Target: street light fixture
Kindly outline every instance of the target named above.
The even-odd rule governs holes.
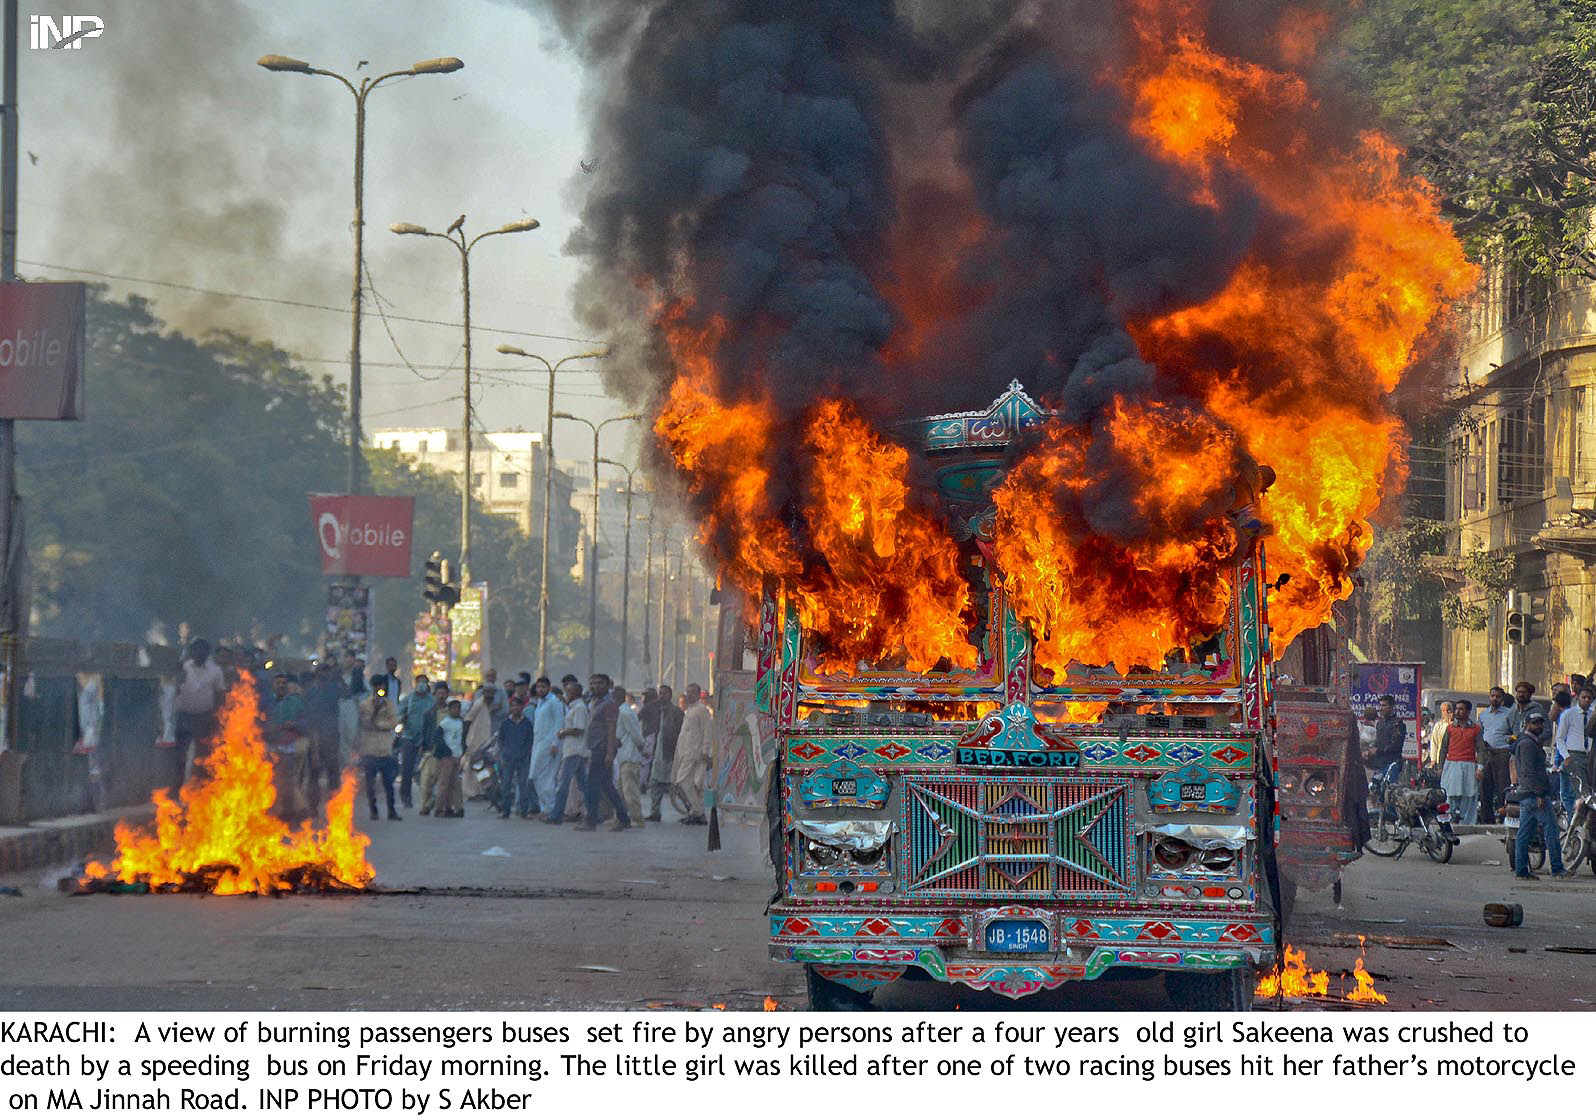
[[[593,447],[593,483],[591,533],[592,538],[590,574],[589,676],[596,672],[596,640],[599,538],[599,489],[598,468],[600,461],[600,435],[603,428],[609,424],[643,419],[642,415],[634,413],[607,419],[596,424],[589,420],[566,412],[554,412],[553,418],[583,423],[592,429],[594,438]]]
[[[257,60],[257,65],[271,72],[326,76],[339,80],[355,99],[354,228],[354,274],[351,299],[350,389],[349,394],[350,425],[347,491],[352,494],[360,492],[362,486],[361,415],[362,388],[361,365],[361,328],[363,281],[363,196],[365,105],[370,92],[390,78],[453,73],[465,65],[459,58],[447,57],[419,61],[407,69],[394,71],[372,78],[362,78],[358,86],[339,73],[314,67],[301,59],[268,53]]]
[[[591,359],[603,359],[609,355],[611,349],[607,344],[591,350],[561,358],[551,364],[547,359],[512,345],[500,344],[496,348],[499,353],[523,358],[541,363],[548,371],[547,417],[544,435],[545,466],[539,607],[538,668],[539,676],[547,675],[547,642],[549,607],[548,585],[550,550],[550,519],[552,506],[553,432],[555,384],[558,371],[567,362]]]
[[[463,450],[460,571],[462,589],[470,584],[470,506],[472,482],[472,420],[471,341],[469,254],[478,242],[491,236],[536,230],[540,224],[536,219],[517,220],[479,234],[468,240],[464,229],[465,217],[462,213],[442,234],[412,223],[397,222],[390,225],[390,231],[398,235],[416,235],[446,240],[458,250],[461,262],[464,337],[463,342],[463,415],[462,438]]]

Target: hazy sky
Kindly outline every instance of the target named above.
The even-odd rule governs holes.
[[[531,215],[543,222],[540,231],[488,239],[472,255],[475,366],[481,374],[479,417],[489,427],[543,428],[545,377],[493,352],[505,340],[552,359],[588,348],[585,343],[498,333],[491,328],[582,337],[567,300],[577,263],[561,251],[580,203],[584,128],[579,63],[547,24],[521,6],[474,0],[99,0],[85,9],[105,18],[107,31],[78,50],[30,50],[22,27],[20,271],[40,279],[93,279],[51,265],[327,305],[323,311],[181,292],[139,281],[112,282],[113,290],[146,294],[165,317],[189,330],[228,326],[275,340],[316,369],[347,378],[348,308],[352,267],[353,98],[332,78],[266,72],[254,64],[262,53],[286,54],[354,77],[400,69],[420,59],[455,54],[467,64],[456,74],[390,80],[368,100],[366,163],[366,254],[374,285],[394,314],[460,322],[458,255],[439,241],[390,234],[389,223],[406,220],[441,230],[464,211],[470,233]],[[459,327],[392,322],[398,345],[426,379],[406,368],[369,298],[364,336],[366,428],[460,423]],[[621,411],[601,393],[597,373],[562,374],[560,408],[596,416]]]

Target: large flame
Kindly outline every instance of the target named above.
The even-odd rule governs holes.
[[[707,510],[701,534],[741,587],[781,583],[793,597],[804,627],[821,637],[820,669],[848,673],[861,662],[876,665],[898,661],[912,671],[924,671],[941,662],[973,667],[977,653],[968,640],[969,587],[959,572],[959,553],[933,513],[919,505],[908,478],[909,455],[905,448],[881,437],[845,401],[820,399],[803,418],[799,460],[787,464],[783,484],[803,496],[802,509],[781,517],[772,496],[772,469],[767,463],[776,421],[763,402],[724,403],[711,393],[707,354],[722,326],[699,332],[677,325],[670,336],[680,372],[655,423],[655,430]]]
[[[1167,156],[1202,175],[1238,174],[1272,209],[1292,219],[1291,241],[1304,255],[1331,254],[1329,267],[1314,268],[1253,257],[1243,263],[1224,290],[1203,304],[1132,325],[1142,352],[1164,371],[1177,371],[1212,413],[1232,429],[1256,461],[1272,466],[1278,478],[1261,502],[1271,527],[1270,567],[1293,578],[1271,604],[1271,623],[1280,646],[1326,619],[1332,604],[1351,593],[1350,577],[1372,543],[1368,519],[1405,472],[1398,425],[1385,403],[1452,304],[1469,293],[1477,277],[1425,184],[1400,173],[1397,149],[1384,137],[1368,131],[1340,150],[1314,142],[1315,104],[1302,80],[1293,74],[1221,57],[1190,30],[1188,3],[1144,0],[1136,6],[1142,58],[1131,72],[1139,131]],[[1291,16],[1277,29],[1300,57],[1313,30]]]
[[[1051,427],[1039,445],[1016,464],[994,496],[997,507],[995,554],[1018,615],[1032,626],[1038,665],[1057,672],[1076,660],[1091,664],[1160,667],[1168,651],[1206,637],[1223,624],[1230,597],[1224,570],[1238,543],[1234,527],[1223,514],[1231,499],[1230,470],[1234,460],[1234,439],[1200,415],[1116,404],[1101,436],[1094,442],[1063,426]],[[1147,529],[1131,541],[1102,531],[1090,523],[1080,499],[1099,477],[1122,481],[1128,474],[1160,481],[1126,497]],[[1216,505],[1220,513],[1201,519],[1198,534],[1172,534],[1169,530],[1190,520],[1194,511]]]
[[[272,814],[275,793],[272,764],[260,731],[260,713],[256,690],[248,673],[231,690],[220,713],[219,732],[202,769],[183,786],[180,800],[159,789],[154,795],[156,814],[153,830],[120,823],[115,831],[118,853],[109,868],[93,862],[85,870],[90,879],[113,877],[127,883],[144,883],[152,889],[207,889],[219,895],[268,894],[304,886],[363,889],[375,876],[364,855],[370,840],[352,824],[357,781],[351,770],[326,805],[327,827],[317,829],[307,822],[293,828]]]
[[[1276,63],[1232,59],[1205,42],[1200,0],[1132,0],[1130,55],[1099,79],[1122,92],[1134,141],[1188,184],[1193,206],[1214,209],[1246,197],[1266,218],[1219,290],[1173,310],[1129,314],[1124,325],[1156,379],[1144,400],[1124,390],[1081,420],[1056,421],[1017,454],[995,496],[994,567],[1015,610],[1035,633],[1038,674],[1063,674],[1072,663],[1158,668],[1174,652],[1193,649],[1223,623],[1231,591],[1229,573],[1252,523],[1266,533],[1270,573],[1291,578],[1271,599],[1270,621],[1277,646],[1327,619],[1371,544],[1370,518],[1405,477],[1400,430],[1388,398],[1447,328],[1449,308],[1471,290],[1476,277],[1426,184],[1401,173],[1395,147],[1376,132],[1351,133],[1330,122],[1304,76],[1328,24],[1295,9],[1259,34],[1274,43]],[[956,548],[917,495],[907,449],[882,435],[819,374],[805,406],[784,386],[780,405],[753,354],[771,354],[788,325],[767,310],[736,324],[695,317],[679,276],[652,276],[672,371],[654,428],[703,517],[703,541],[740,586],[784,589],[816,636],[826,670],[849,673],[859,662],[925,668],[973,665],[971,599]],[[926,208],[909,205],[889,239],[878,293],[891,304],[898,327],[876,352],[904,387],[933,372],[938,323],[958,320],[992,277],[989,260],[971,261],[991,228],[964,183],[951,188],[945,226],[931,238],[918,225]]]

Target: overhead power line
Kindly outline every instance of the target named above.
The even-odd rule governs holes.
[[[298,300],[213,289],[183,283],[66,266],[47,262],[19,259],[18,264],[127,283],[143,284],[198,294],[349,315],[349,306],[327,305]],[[601,344],[603,340],[551,333],[511,329],[474,324],[473,329],[493,333],[591,345]],[[392,320],[463,329],[463,323],[410,316],[392,315]]]

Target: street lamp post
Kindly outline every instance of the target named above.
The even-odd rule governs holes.
[[[469,253],[479,241],[491,236],[536,230],[540,223],[534,218],[508,223],[496,229],[485,231],[468,240],[464,231],[465,215],[461,214],[442,234],[411,223],[400,222],[390,225],[391,232],[400,235],[419,235],[446,240],[459,251],[461,263],[464,335],[463,342],[463,416],[462,437],[464,454],[462,482],[460,577],[462,590],[470,585],[470,503],[472,484],[472,406]]]
[[[373,77],[362,78],[358,87],[342,74],[314,67],[300,60],[270,53],[258,60],[256,64],[270,71],[326,76],[336,79],[348,89],[355,101],[354,218],[354,273],[351,302],[350,390],[349,397],[350,430],[347,487],[349,494],[359,493],[362,483],[361,436],[361,331],[363,276],[363,180],[365,109],[367,95],[389,78],[452,73],[463,68],[464,63],[457,58],[449,57],[420,61],[408,68]]]
[[[642,640],[643,686],[648,687],[652,676],[651,655],[652,638],[651,631],[653,584],[653,574],[652,570],[655,523],[655,514],[652,508],[646,518],[648,525],[646,543],[644,572],[645,576],[645,599],[643,611],[643,636]]]
[[[605,458],[598,461],[616,467],[625,473],[627,479],[625,508],[626,522],[623,547],[621,645],[620,672],[622,681],[628,681],[627,673],[629,612],[629,590],[631,578],[630,551],[635,468],[630,468],[615,460]]]
[[[497,347],[499,353],[521,357],[540,362],[548,371],[547,417],[544,438],[545,461],[539,605],[538,675],[547,675],[547,640],[549,608],[549,593],[548,589],[553,475],[553,427],[556,374],[566,362],[589,359],[602,359],[608,355],[608,346],[564,357],[552,363],[540,356],[511,345],[502,344]]]
[[[598,468],[600,461],[600,436],[603,428],[608,424],[641,419],[641,415],[636,413],[610,418],[595,424],[591,421],[566,412],[555,412],[552,417],[586,424],[593,432],[593,472],[590,575],[589,661],[588,672],[590,676],[596,672],[596,634],[599,566],[599,489]]]

